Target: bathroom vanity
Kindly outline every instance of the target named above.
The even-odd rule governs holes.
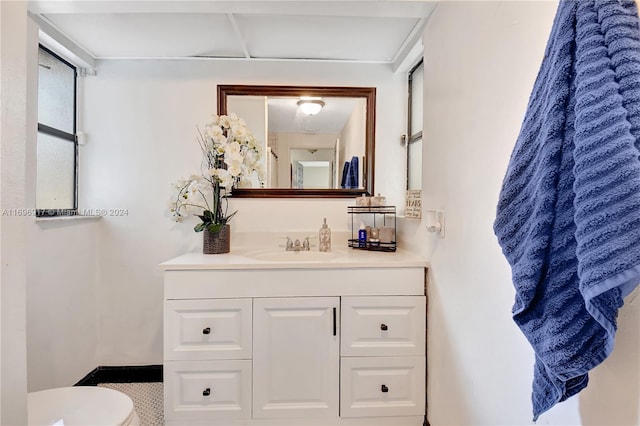
[[[164,363],[165,421],[167,425],[201,424],[214,425],[422,425],[425,417],[426,333],[425,261],[401,252],[391,253],[354,251],[337,252],[279,253],[233,250],[230,254],[212,256],[194,253],[181,256],[164,263]]]

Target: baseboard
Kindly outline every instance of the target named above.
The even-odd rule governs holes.
[[[141,382],[145,383],[152,382],[163,382],[163,365],[148,365],[146,366],[101,366],[97,367],[80,380],[75,386],[95,386],[102,383],[134,383]]]

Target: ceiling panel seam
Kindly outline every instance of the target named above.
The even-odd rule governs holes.
[[[251,56],[247,46],[242,32],[235,18],[234,14],[228,13],[226,15],[230,22],[238,38],[246,59],[251,59]]]
[[[307,62],[330,63],[346,63],[369,64],[383,64],[392,65],[391,61],[385,60],[366,60],[344,59],[328,59],[306,58],[286,58],[264,57],[266,58],[252,57],[247,58],[241,57],[222,57],[200,56],[171,56],[150,56],[146,57],[134,56],[113,56],[109,57],[96,57],[99,61],[120,60],[168,60],[172,61],[183,60],[221,61],[246,61],[269,62]]]

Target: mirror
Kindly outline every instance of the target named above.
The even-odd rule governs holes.
[[[423,86],[424,72],[423,59],[409,71],[408,84],[408,116],[407,173],[407,190],[422,190],[422,185],[423,120]]]
[[[256,137],[263,144],[265,176],[262,186],[256,181],[233,190],[233,197],[308,197],[345,198],[374,193],[374,170],[375,88],[358,87],[280,86],[219,85],[217,91],[218,115],[234,113],[246,121]],[[302,103],[314,103],[319,112],[312,114],[304,114]]]

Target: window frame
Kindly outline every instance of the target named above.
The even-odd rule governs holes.
[[[411,135],[412,125],[413,82],[414,73],[417,69],[424,65],[424,58],[422,58],[408,71],[408,93],[407,100],[408,104],[407,125],[406,152],[406,162],[407,166],[406,181],[406,189],[409,190],[409,145],[423,139],[423,129]]]
[[[73,206],[70,208],[48,208],[36,208],[36,217],[74,216],[78,214],[78,159],[79,155],[77,131],[77,111],[78,101],[77,97],[78,91],[78,67],[63,58],[52,50],[39,43],[39,50],[41,49],[61,62],[73,70],[74,75],[73,94],[73,124],[72,129],[73,133],[69,133],[65,131],[43,124],[38,121],[37,128],[38,132],[74,143],[73,199]],[[36,156],[36,165],[38,160]]]

